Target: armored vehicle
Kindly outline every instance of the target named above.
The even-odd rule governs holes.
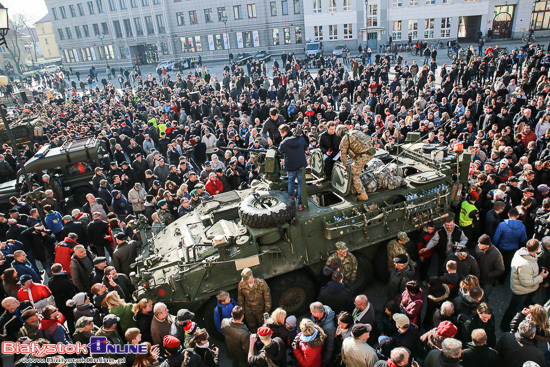
[[[80,206],[86,203],[85,195],[93,191],[91,180],[94,174],[94,168],[99,165],[98,149],[100,144],[96,138],[86,138],[81,140],[69,141],[58,147],[52,147],[48,144],[44,145],[34,156],[25,163],[25,167],[30,176],[32,181],[40,186],[42,182],[41,176],[45,173],[49,174],[52,179],[59,182],[63,190],[63,194],[65,198],[72,196],[75,203]],[[20,197],[25,177],[20,169],[15,179],[4,183],[0,183],[0,209],[9,207],[9,198],[13,196]]]
[[[27,145],[31,147],[33,143],[42,141],[43,134],[43,130],[41,125],[45,122],[45,118],[41,117],[31,116],[30,115],[16,120],[9,121],[11,130],[14,136],[15,141],[18,146]],[[9,136],[2,123],[0,125],[0,145],[6,143],[10,144]]]
[[[216,195],[193,211],[172,223],[141,248],[132,279],[139,287],[133,296],[137,299],[146,298],[166,303],[175,313],[179,307],[202,312],[207,325],[212,326],[212,315],[216,302],[215,296],[220,290],[236,291],[242,268],[250,267],[255,276],[265,279],[271,288],[273,307],[282,306],[291,314],[303,314],[316,295],[315,283],[329,255],[334,252],[336,241],[344,241],[358,260],[358,274],[352,288],[362,292],[372,280],[374,273],[387,272],[387,263],[383,258],[387,241],[396,237],[399,231],[412,232],[420,229],[429,221],[440,222],[449,215],[451,204],[459,199],[462,187],[467,182],[470,159],[468,151],[459,155],[441,150],[435,146],[411,143],[397,147],[394,153],[378,150],[376,156],[383,168],[391,163],[402,177],[399,187],[392,189],[380,189],[370,193],[368,201],[359,201],[350,192],[352,180],[350,168],[338,162],[334,167],[331,180],[325,178],[322,153],[318,150],[312,151],[308,170],[304,174],[302,196],[303,210],[296,211],[295,200],[286,193],[287,182],[279,172],[279,158],[274,149],[263,152],[257,161],[263,176],[261,182],[245,190],[228,192]]]

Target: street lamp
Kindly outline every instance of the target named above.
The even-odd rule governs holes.
[[[107,62],[106,51],[105,53],[104,43],[104,39],[105,35],[103,34],[99,34],[98,37],[101,41],[102,46],[102,50],[101,50],[104,56],[104,58]],[[101,57],[101,52],[100,55]]]
[[[0,45],[7,45],[5,38],[9,30],[8,9],[6,8],[1,4],[0,5]]]
[[[227,45],[228,57],[228,61],[230,61],[229,52],[230,54],[229,47],[229,36],[227,32],[227,23],[228,19],[227,15],[222,15],[220,19],[224,24],[225,35],[227,38]],[[224,44],[225,46],[226,41],[225,37],[224,40]]]

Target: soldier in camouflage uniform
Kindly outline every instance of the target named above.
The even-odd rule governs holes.
[[[350,282],[353,282],[356,278],[358,265],[356,257],[352,254],[348,252],[348,249],[345,243],[341,241],[336,243],[336,252],[329,257],[326,264],[330,265],[333,259],[337,256],[341,261],[340,271],[343,276],[343,282],[347,284],[350,288]]]
[[[238,283],[238,305],[243,306],[245,317],[245,321],[252,333],[256,332],[257,328],[264,324],[264,319],[263,314],[270,312],[271,306],[271,301],[270,290],[267,284],[264,280],[254,277],[250,268],[244,268],[241,273],[242,280]]]
[[[368,200],[368,196],[362,183],[359,175],[365,166],[373,157],[376,151],[373,145],[371,138],[362,132],[354,129],[348,131],[346,125],[339,125],[336,130],[336,135],[341,138],[340,147],[341,160],[345,167],[348,165],[348,154],[352,161],[351,172],[353,181],[352,192],[358,195],[358,200]]]
[[[394,263],[393,259],[399,255],[404,254],[408,255],[405,246],[410,240],[405,232],[399,232],[396,239],[390,241],[387,246],[388,264],[388,269],[390,274],[394,267]],[[411,266],[413,265],[411,259],[410,261],[410,256],[408,256],[409,262]]]
[[[159,210],[156,212],[161,223],[164,223],[165,226],[167,226],[176,220],[168,208],[168,205],[167,200],[160,200],[158,203]]]
[[[58,202],[60,206],[64,203],[63,194],[62,190],[59,183],[55,180],[51,180],[50,176],[48,174],[44,174],[42,177],[42,182],[43,180],[42,186],[44,189],[44,191],[48,190],[52,190],[55,198]]]

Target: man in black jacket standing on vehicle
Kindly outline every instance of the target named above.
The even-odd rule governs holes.
[[[306,151],[308,147],[304,139],[300,136],[294,136],[290,130],[289,126],[283,123],[278,129],[283,140],[279,147],[279,152],[284,155],[284,168],[287,172],[288,178],[288,193],[294,198],[295,185],[296,179],[298,182],[298,206],[301,211],[301,205],[302,168],[307,167]]]
[[[319,140],[319,147],[324,155],[324,162],[325,174],[330,180],[332,172],[332,169],[334,165],[334,159],[340,151],[339,147],[340,145],[340,139],[335,133],[336,127],[336,123],[333,121],[329,121],[327,124],[327,129],[320,135]]]

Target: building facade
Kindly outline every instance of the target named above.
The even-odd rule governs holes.
[[[278,54],[285,52],[304,52],[303,24],[303,0],[248,1],[238,0],[233,2],[206,0],[198,2],[185,0],[45,0],[52,17],[53,28],[64,63],[86,66],[96,65],[125,66],[149,64],[181,57],[197,57],[201,55],[204,60],[227,59],[230,51],[235,55],[240,52],[254,53],[259,49]]]
[[[52,20],[53,18],[49,12],[47,15],[42,18],[34,24],[36,32],[42,53],[45,60],[56,59],[60,57],[59,49],[56,40],[55,33],[54,35]]]
[[[362,34],[359,30],[363,23],[364,6],[362,1],[354,0],[304,0],[304,16],[305,36],[307,41],[322,41],[325,51],[330,51],[338,45],[344,45],[353,51],[357,48],[358,44],[362,42]]]

